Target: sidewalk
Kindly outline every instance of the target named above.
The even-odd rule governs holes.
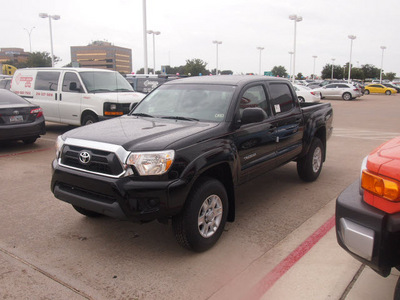
[[[258,259],[236,278],[211,297],[211,299],[351,299],[359,300],[393,299],[394,288],[400,273],[395,271],[387,278],[382,277],[356,260],[340,247],[336,241],[334,222],[330,222],[334,216],[335,200],[332,201],[306,222],[283,240],[275,247]],[[313,244],[312,233],[319,233],[323,226],[330,226]]]

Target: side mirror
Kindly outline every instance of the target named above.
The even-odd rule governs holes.
[[[70,82],[69,89],[70,91],[74,91],[79,92],[81,91],[80,87],[78,86],[76,82]]]
[[[247,124],[260,122],[266,119],[267,115],[265,111],[263,109],[256,107],[258,108],[245,108],[242,113],[241,122],[242,125]]]

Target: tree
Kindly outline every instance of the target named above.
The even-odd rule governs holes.
[[[198,76],[200,74],[206,75],[210,72],[206,69],[207,63],[200,59],[193,59],[191,60],[186,60],[185,70],[185,74],[188,75]]]
[[[273,75],[273,76],[280,77],[286,77],[288,76],[288,72],[287,74],[285,67],[281,66],[274,66],[272,70],[271,71]]]
[[[29,56],[26,62],[26,66],[29,67],[51,67],[52,65],[51,57],[49,53],[47,52],[34,52],[29,55]],[[54,61],[55,63],[61,60],[58,57],[54,56]]]
[[[362,79],[371,78],[379,78],[380,76],[380,69],[376,68],[374,65],[366,64],[367,65],[362,65],[361,69],[362,69],[364,74],[364,78]]]
[[[387,79],[388,80],[393,81],[394,78],[396,78],[396,73],[390,72],[386,73],[383,74],[383,79]]]
[[[322,72],[321,72],[323,80],[324,79],[331,79],[332,77],[332,64],[326,64],[323,68]],[[344,71],[342,66],[338,65],[333,65],[333,78],[336,79],[341,79],[345,76],[343,76]]]
[[[294,78],[300,80],[304,78],[303,74],[300,72],[296,75],[296,78]]]

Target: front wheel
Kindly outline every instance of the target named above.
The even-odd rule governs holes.
[[[300,178],[306,182],[310,182],[315,181],[318,177],[322,169],[324,154],[324,147],[322,141],[318,138],[315,137],[312,142],[309,150],[307,154],[303,157],[297,161],[297,171]]]
[[[85,115],[82,119],[82,126],[83,126],[87,125],[92,124],[98,121],[97,117],[92,114],[89,114]]]
[[[389,90],[388,90],[384,93],[387,95],[391,95],[391,91]]]
[[[183,211],[172,219],[172,224],[174,233],[177,240],[180,245],[186,248],[197,252],[201,252],[209,249],[218,241],[223,231],[226,222],[228,210],[228,198],[225,188],[221,182],[215,179],[206,177],[199,180],[195,185],[189,195]]]

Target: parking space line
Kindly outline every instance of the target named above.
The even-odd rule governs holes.
[[[332,229],[335,225],[335,216],[333,216],[329,219],[311,235],[301,244],[267,274],[250,290],[249,294],[245,299],[260,299],[281,277],[299,261],[302,257],[310,251],[312,247]]]
[[[55,148],[53,147],[48,147],[50,148],[46,148],[40,149],[27,151],[15,153],[0,155],[0,158],[16,156],[28,154],[39,152],[48,151],[48,150],[52,150]]]

